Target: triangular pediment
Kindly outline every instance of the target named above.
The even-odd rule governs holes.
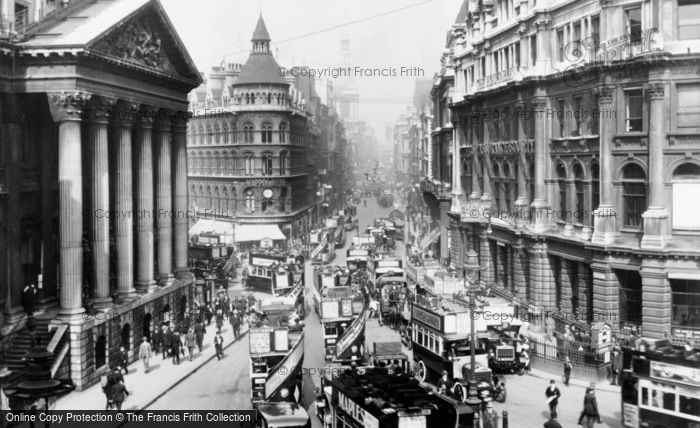
[[[114,25],[99,36],[88,43],[87,48],[91,53],[119,62],[126,66],[130,65],[184,78],[192,81],[201,82],[201,77],[195,65],[175,31],[165,12],[156,0],[147,3],[127,17]]]

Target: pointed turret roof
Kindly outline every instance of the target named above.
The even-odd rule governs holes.
[[[263,18],[261,13],[260,15],[257,24],[252,37],[251,41],[269,41],[271,40]]]

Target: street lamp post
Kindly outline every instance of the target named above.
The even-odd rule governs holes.
[[[477,397],[477,385],[475,373],[476,371],[475,350],[476,344],[475,321],[474,313],[476,308],[475,301],[474,287],[477,280],[479,272],[483,269],[478,262],[478,254],[470,247],[466,255],[466,260],[463,267],[463,275],[464,285],[469,295],[470,323],[470,371],[469,388],[468,395],[471,397],[467,400],[468,404],[472,405],[476,410],[480,401]]]

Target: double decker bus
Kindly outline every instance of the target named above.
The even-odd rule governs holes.
[[[330,410],[334,427],[361,428],[427,428],[434,427],[457,428],[473,428],[474,411],[471,407],[426,389],[413,377],[403,372],[376,367],[360,367],[355,370],[345,370],[340,372],[327,382],[332,404]]]
[[[622,404],[622,418],[623,426],[629,428],[663,428],[667,427],[682,428],[700,428],[700,351],[689,346],[674,346],[667,340],[653,340],[641,339],[636,347],[623,348],[623,367],[621,388]]]
[[[249,256],[247,286],[266,292],[271,293],[275,297],[282,297],[292,292],[296,287],[304,285],[304,278],[303,271],[299,269],[293,257],[286,253],[273,251],[261,251],[259,252],[251,252]]]
[[[478,392],[480,396],[493,395],[494,389],[492,372],[488,364],[488,336],[487,326],[482,316],[473,321],[468,306],[458,299],[416,296],[411,305],[411,328],[413,356],[417,376],[420,380],[435,383],[445,370],[454,383],[454,396],[461,400],[467,399],[467,384],[471,377],[471,343],[470,336],[471,322],[475,322],[476,346],[474,350],[476,358],[475,379],[478,383]]]
[[[398,317],[402,315],[404,311],[408,310],[407,306],[410,300],[411,293],[408,287],[408,283],[403,276],[399,276],[388,273],[377,278],[375,285],[380,297],[379,301],[383,319],[388,319],[392,316]]]
[[[334,216],[326,219],[325,223],[330,235],[332,235],[336,247],[343,247],[346,241],[345,220],[344,216],[340,215],[338,216]]]
[[[325,352],[325,359],[332,360],[336,354],[338,341],[350,327],[357,316],[362,313],[364,305],[364,298],[359,292],[350,287],[345,287],[325,288],[319,289],[314,286],[314,300],[318,302],[318,313],[323,329],[323,337]]]
[[[371,264],[372,257],[369,249],[364,246],[359,246],[353,245],[347,250],[346,255],[346,263],[349,268],[354,271],[360,269],[367,269]]]
[[[324,294],[335,289],[349,287],[350,285],[350,273],[349,269],[341,266],[329,265],[323,266],[315,266],[313,270],[313,282],[314,286],[313,291],[314,309],[321,320],[321,304]]]
[[[309,235],[310,255],[311,262],[314,264],[323,264],[331,262],[335,256],[335,240],[333,232],[326,228],[319,228],[311,231]]]

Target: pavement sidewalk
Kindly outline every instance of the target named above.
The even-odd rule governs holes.
[[[562,374],[558,375],[532,368],[530,374],[532,376],[542,379],[554,379],[557,383],[561,383]],[[620,386],[610,385],[607,380],[600,382],[595,382],[596,388],[598,390],[620,394]],[[579,379],[571,377],[569,384],[579,386],[585,388],[589,387],[591,382]]]
[[[181,357],[180,365],[174,365],[171,358],[163,359],[161,354],[151,358],[149,373],[145,373],[140,359],[129,365],[129,373],[124,376],[125,386],[130,393],[123,405],[123,410],[141,410],[146,408],[204,365],[216,358],[214,343],[216,329],[215,322],[206,327],[202,353],[197,352],[189,362],[188,357]],[[56,400],[55,410],[105,410],[106,399],[99,382],[83,391],[74,391]],[[238,339],[234,340],[232,328],[229,322],[225,319],[222,331],[222,336],[224,340],[224,352],[238,340],[242,340],[248,331],[247,323],[241,326],[241,333]],[[242,268],[238,268],[236,278],[228,291],[237,291],[244,296],[248,294],[257,294],[243,291],[240,282]]]

